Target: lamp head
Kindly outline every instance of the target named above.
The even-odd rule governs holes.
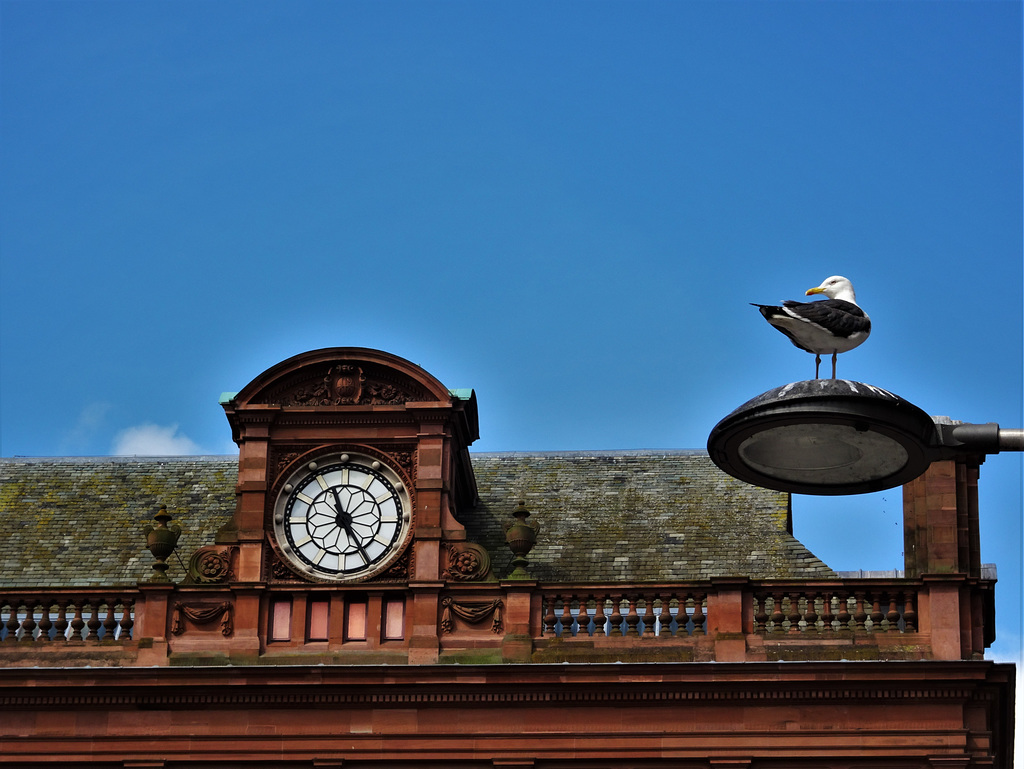
[[[923,474],[933,458],[936,428],[932,418],[916,406],[881,388],[845,380],[818,379],[789,384],[769,391],[743,404],[715,426],[708,439],[708,450],[713,462],[726,473],[751,484],[782,491],[818,495],[864,494],[901,485]]]

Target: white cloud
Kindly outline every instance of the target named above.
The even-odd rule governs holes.
[[[160,456],[193,455],[204,453],[196,443],[186,436],[178,433],[178,425],[162,426],[148,423],[131,427],[121,431],[115,437],[112,451],[112,455],[143,456]]]

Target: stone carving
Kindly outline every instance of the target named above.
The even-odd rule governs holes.
[[[198,584],[213,584],[227,582],[231,576],[231,553],[229,549],[212,546],[206,546],[196,550],[191,557],[188,564],[187,571],[189,581]]]
[[[407,580],[411,570],[412,552],[412,548],[408,547],[399,557],[394,564],[385,571],[369,581],[376,582],[399,582]]]
[[[455,624],[453,619],[457,617],[472,624],[476,624],[492,616],[491,631],[496,634],[501,634],[503,630],[503,620],[502,616],[503,604],[500,598],[487,602],[457,602],[450,597],[445,597],[442,601],[443,610],[441,623],[442,631],[447,634],[453,632]]]
[[[275,552],[270,567],[271,574],[275,580],[286,581],[300,581],[300,576],[291,569],[289,565],[278,557]]]
[[[357,366],[349,364],[340,364],[331,368],[325,380],[326,387],[332,404],[355,404],[360,402],[365,378],[363,371]]]
[[[278,479],[284,471],[301,453],[300,451],[288,449],[283,449],[275,447],[272,451],[272,458],[270,464],[273,469],[273,479]]]
[[[181,635],[185,630],[185,618],[196,624],[204,624],[220,618],[221,635],[230,636],[233,632],[233,616],[232,605],[227,601],[214,606],[204,605],[188,605],[177,601],[174,606],[172,621],[172,634]]]
[[[456,581],[473,581],[486,579],[490,574],[490,556],[484,548],[474,543],[466,542],[446,543],[446,548],[448,556],[448,565],[444,573],[444,578]]]
[[[170,582],[166,573],[170,565],[165,561],[174,551],[181,533],[181,526],[176,522],[171,522],[172,517],[167,511],[166,505],[160,505],[158,512],[154,517],[154,525],[147,524],[143,529],[147,542],[147,547],[154,557],[156,561],[153,566],[154,575],[151,579],[152,582]]]
[[[338,363],[329,368],[321,378],[297,384],[286,384],[281,388],[267,394],[267,401],[284,406],[339,406],[343,405],[400,404],[410,401],[420,400],[426,397],[417,387],[404,387],[398,383],[390,381],[386,372],[369,372],[361,366],[350,363]]]
[[[538,521],[526,521],[531,513],[526,509],[524,501],[520,501],[517,507],[513,512],[514,520],[508,526],[506,530],[506,540],[514,556],[512,563],[515,569],[509,574],[508,579],[530,579],[527,569],[529,562],[526,557],[535,545],[539,528]]]

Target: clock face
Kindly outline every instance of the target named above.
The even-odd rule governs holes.
[[[274,514],[274,533],[281,551],[299,570],[315,578],[337,581],[359,580],[374,575],[388,567],[398,555],[410,531],[411,500],[403,482],[394,470],[377,460],[353,453],[330,456],[304,465],[288,478],[278,498]]]

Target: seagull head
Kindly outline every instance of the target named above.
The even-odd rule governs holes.
[[[838,299],[847,301],[856,304],[854,289],[850,280],[842,276],[832,276],[827,278],[818,286],[807,290],[805,295],[822,294],[831,299]]]

